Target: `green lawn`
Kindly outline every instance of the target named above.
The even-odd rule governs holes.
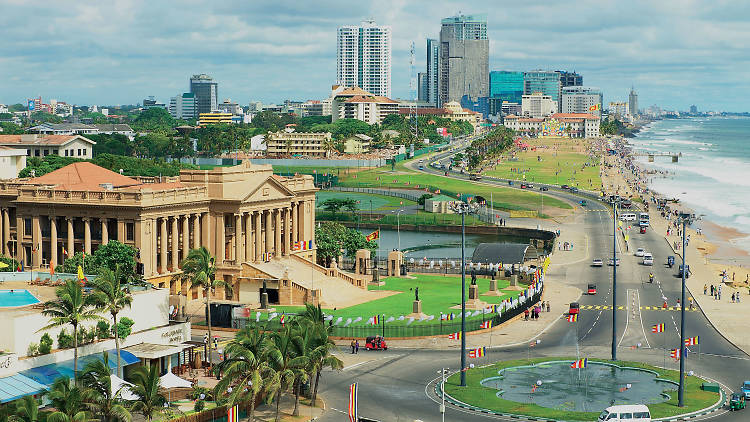
[[[422,303],[423,314],[435,315],[435,319],[431,321],[414,322],[414,324],[432,324],[439,323],[439,317],[441,312],[445,314],[453,313],[459,316],[460,310],[450,308],[460,304],[461,297],[460,276],[453,276],[414,274],[414,279],[394,277],[384,278],[385,286],[370,286],[368,290],[386,290],[402,292],[397,294],[358,305],[334,310],[327,309],[325,314],[333,314],[335,318],[342,317],[344,321],[348,318],[363,317],[362,321],[352,325],[366,325],[368,319],[374,315],[385,315],[386,319],[392,316],[396,318],[402,315],[411,314],[414,297],[414,288],[419,287],[419,296]],[[480,296],[481,300],[491,304],[498,304],[504,299],[517,296],[520,292],[513,290],[502,290],[508,286],[508,281],[498,279],[498,286],[505,294],[501,296]],[[489,279],[477,278],[480,294],[487,292],[489,288]],[[301,312],[304,307],[276,306],[276,312]],[[407,321],[400,321],[396,320],[388,324],[399,325],[405,325]],[[481,314],[469,319],[483,319]],[[467,293],[470,278],[467,274]]]
[[[534,358],[529,360],[523,359],[497,362],[487,367],[471,369],[466,372],[467,387],[460,387],[460,374],[455,374],[447,379],[445,387],[446,393],[458,400],[479,407],[500,412],[532,416],[542,418],[569,420],[596,420],[599,412],[573,412],[544,407],[534,404],[521,403],[501,399],[496,396],[497,389],[480,386],[480,381],[495,374],[498,370],[509,367],[524,365],[552,360],[574,360],[574,358]],[[700,378],[693,376],[686,376],[685,407],[681,408],[677,407],[677,394],[673,391],[666,391],[672,398],[668,401],[648,406],[653,418],[662,418],[696,411],[713,405],[719,398],[717,394],[701,390],[700,386],[704,381]],[[679,371],[665,370],[637,362],[615,361],[617,365],[648,369],[659,373],[660,378],[676,381],[679,379]],[[605,360],[597,359],[589,359],[589,361],[611,362]]]
[[[339,199],[346,199],[350,198],[358,201],[358,209],[368,213],[370,209],[380,211],[384,210],[399,209],[400,207],[417,204],[416,202],[409,200],[391,196],[353,192],[325,191],[320,191],[316,193],[316,209],[322,209],[322,203],[328,199],[334,198]],[[345,213],[346,211],[341,211]]]
[[[368,223],[376,223],[384,225],[461,225],[461,215],[453,214],[441,214],[419,211],[415,214],[402,214],[398,216],[393,213],[385,214],[371,218],[363,215],[360,221]],[[323,211],[319,210],[316,214],[316,219],[322,221],[337,221],[356,222],[358,216],[345,211],[338,212],[334,215],[327,211]],[[468,226],[485,226],[491,224],[480,221],[476,216],[468,215],[464,223]],[[369,210],[363,211],[368,212]]]
[[[325,174],[329,174],[337,175],[340,173],[344,173],[348,171],[356,171],[356,167],[353,168],[349,167],[335,167],[313,166],[293,166],[273,165],[273,170],[274,174],[288,176],[292,176],[296,173],[322,176]]]

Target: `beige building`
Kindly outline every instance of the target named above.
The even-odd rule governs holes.
[[[387,115],[399,113],[399,103],[384,96],[377,96],[358,87],[345,87],[334,85],[332,88],[332,121],[345,118],[361,120],[369,124],[381,124]]]
[[[81,135],[55,135],[33,134],[24,134],[22,135],[0,135],[0,146],[4,146],[16,149],[21,149],[26,151],[26,155],[32,157],[43,157],[49,155],[55,155],[88,159],[93,158],[93,146],[95,142]]]
[[[271,165],[253,165],[248,162],[234,167],[220,167],[210,170],[182,170],[178,178],[130,178],[86,162],[77,162],[42,176],[24,181],[0,182],[0,233],[2,254],[24,261],[27,268],[43,268],[63,262],[63,249],[70,255],[81,250],[90,255],[97,247],[115,239],[138,249],[144,277],[155,285],[198,298],[200,293],[174,280],[173,276],[180,271],[179,264],[192,248],[204,246],[216,257],[218,276],[236,287],[231,295],[221,290],[215,294],[223,299],[238,300],[242,291],[249,302],[256,301],[262,279],[278,294],[277,302],[290,304],[310,301],[315,293],[302,282],[283,281],[284,270],[275,272],[265,263],[275,260],[293,268],[295,264],[307,262],[308,274],[313,256],[315,189],[312,176],[281,177],[273,175]],[[294,250],[298,242],[307,242],[306,247]]]
[[[360,154],[365,153],[369,151],[372,139],[371,137],[363,134],[356,134],[349,138],[344,141],[344,154]]]
[[[466,121],[472,124],[475,132],[477,132],[480,127],[482,119],[481,113],[475,112],[461,107],[460,103],[453,101],[444,104],[443,108],[423,107],[417,108],[416,111],[418,116],[434,116],[450,120],[451,121]],[[410,112],[409,107],[401,107],[398,112],[404,116],[409,116]]]
[[[548,116],[557,112],[558,104],[553,98],[540,92],[536,92],[529,95],[523,95],[521,107],[523,116],[533,118],[543,118]]]
[[[331,132],[321,132],[317,133],[309,132],[295,132],[281,131],[274,133],[268,133],[265,138],[267,156],[274,157],[284,155],[291,155],[311,157],[324,157],[328,155],[326,148],[327,144],[331,141]]]
[[[580,138],[594,138],[599,137],[600,118],[594,115],[585,113],[556,113],[544,118],[528,118],[511,115],[504,118],[504,125],[522,135],[533,136],[546,136]]]
[[[26,158],[27,154],[25,150],[12,148],[5,146],[0,146],[0,179],[13,179],[18,177],[20,171],[26,167]]]

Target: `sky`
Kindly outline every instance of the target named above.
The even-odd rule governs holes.
[[[440,19],[457,14],[486,13],[490,43],[490,70],[574,70],[584,76],[584,85],[602,88],[606,102],[626,101],[631,85],[638,91],[640,108],[655,104],[668,109],[684,110],[694,103],[701,110],[747,111],[750,94],[750,2],[711,0],[607,1],[476,1],[414,0],[340,1],[324,0],[166,1],[140,0],[31,2],[24,0],[0,0],[0,103],[10,104],[41,95],[45,101],[52,98],[80,105],[137,104],[150,95],[165,103],[170,97],[189,90],[190,75],[207,72],[219,83],[219,101],[229,98],[245,106],[250,100],[276,104],[286,99],[303,100],[328,98],[336,69],[336,29],[343,25],[355,25],[367,17],[392,27],[392,97],[409,98],[409,51],[412,41],[416,46],[417,73],[425,68],[426,37],[439,37]]]

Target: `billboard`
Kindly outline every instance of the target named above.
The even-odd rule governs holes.
[[[28,111],[34,111],[35,109],[35,101],[33,100],[28,100]]]

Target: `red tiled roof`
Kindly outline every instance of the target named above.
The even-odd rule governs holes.
[[[80,135],[51,135],[29,134],[25,134],[23,135],[0,135],[0,145],[63,145],[71,141],[76,138],[79,138],[95,145],[96,143]]]
[[[100,185],[106,183],[111,183],[115,188],[130,187],[141,185],[139,181],[104,168],[98,166],[89,162],[76,162],[42,176],[30,179],[29,183],[33,184],[48,185],[53,185],[60,189],[77,190],[104,190]]]

